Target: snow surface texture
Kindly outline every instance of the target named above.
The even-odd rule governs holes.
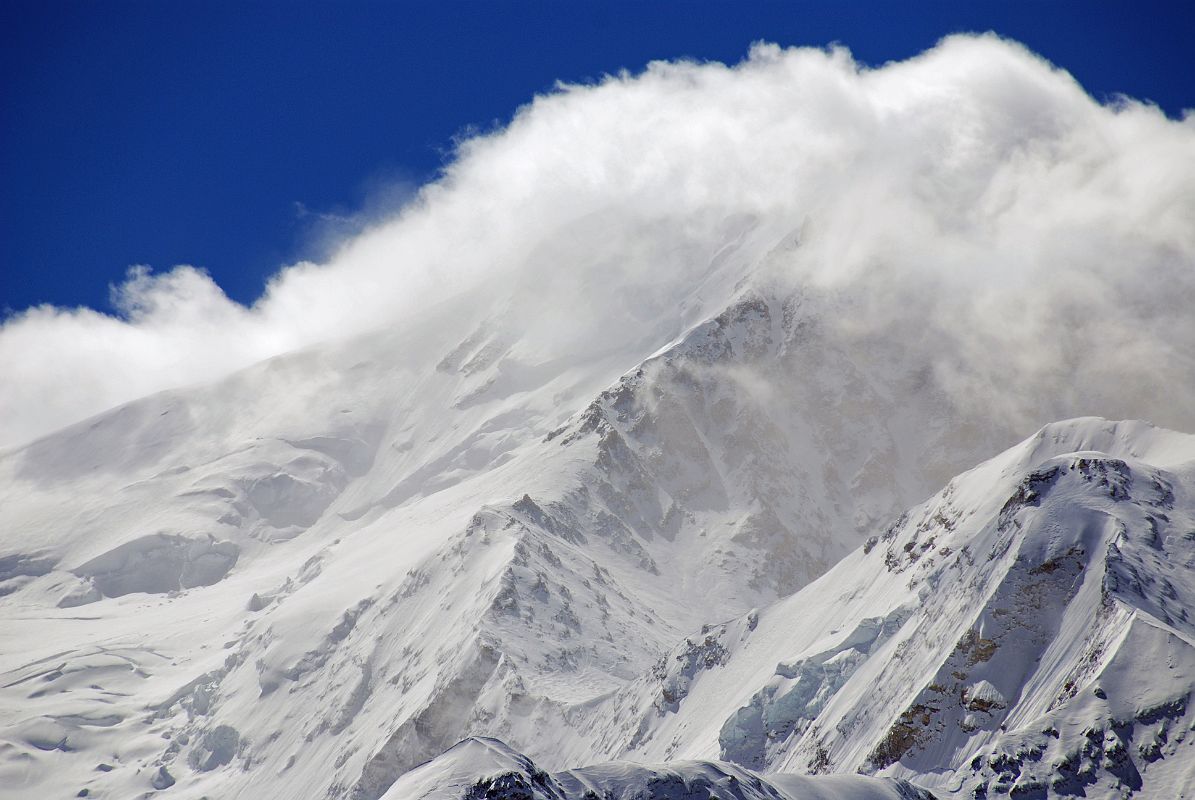
[[[581,758],[633,755],[637,758],[719,757],[765,771],[881,773],[911,778],[937,792],[1021,796],[1117,796],[1144,788],[1146,796],[1183,797],[1195,789],[1195,718],[1188,706],[1195,678],[1195,626],[1190,618],[1195,588],[1195,437],[1165,432],[1140,423],[1084,419],[1048,425],[1031,439],[957,478],[800,592],[760,612],[702,630],[660,661],[655,671],[585,712],[584,726],[597,747]]]
[[[351,261],[363,252],[492,271],[384,315],[396,293],[369,290],[352,325],[320,303],[337,292],[313,266],[286,274],[262,308],[217,315],[216,348],[274,337],[253,326],[275,314],[312,325],[283,346],[310,345],[200,385],[159,391],[0,454],[0,795],[19,797],[393,797],[405,775],[472,735],[501,738],[489,773],[520,770],[561,792],[586,779],[617,793],[657,780],[746,787],[800,798],[833,787],[890,795],[905,784],[832,776],[807,785],[786,772],[866,772],[952,794],[1190,796],[1195,445],[1186,434],[1091,418],[1056,424],[967,474],[952,477],[1076,407],[1195,422],[1189,302],[1193,197],[1183,169],[1192,131],[1143,106],[1098,107],[1066,77],[1012,46],[988,38],[952,40],[921,59],[869,73],[840,53],[762,49],[741,68],[660,64],[647,75],[541,101],[502,137],[479,141],[409,216],[349,247]],[[605,127],[588,123],[586,97],[614,98],[619,120],[689,132],[654,113],[658,85],[690,85],[729,129],[680,149],[681,158],[595,188],[511,180],[532,164],[576,177],[572,153],[542,149],[541,127],[592,130],[612,165],[634,164]],[[178,334],[156,314],[189,319],[189,272],[130,288],[138,313],[115,338]],[[22,372],[19,335],[66,318],[44,310],[4,328],[2,397],[60,394]],[[771,105],[764,123],[741,108],[742,82],[801,89],[822,118]],[[922,131],[935,161],[893,159],[882,131]],[[739,117],[748,128],[800,142],[799,152],[736,134]],[[956,107],[959,95],[978,98],[959,127],[933,111]],[[836,192],[826,170],[853,163],[851,191]],[[1065,209],[1063,223],[1038,207],[1043,185]],[[697,759],[676,767],[576,767],[619,760],[652,764]],[[866,235],[845,223],[863,214],[889,220]],[[461,198],[499,197],[484,215]],[[348,271],[371,285],[368,258]],[[994,267],[1009,295],[982,283]],[[1151,280],[1118,269],[1145,264]]]
[[[470,738],[399,779],[382,800],[567,800],[571,798],[598,798],[602,800],[764,800],[932,800],[932,795],[904,781],[843,775],[811,777],[788,775],[762,777],[737,765],[683,760],[662,765],[615,763],[551,774],[539,769],[531,760],[495,739]]]
[[[1195,673],[1188,612],[1195,597],[1195,438],[1139,424],[1086,418],[1056,425],[958,478],[924,504],[898,512],[949,468],[946,451],[977,451],[1004,432],[949,430],[934,399],[902,383],[883,354],[829,353],[817,340],[817,304],[804,295],[778,299],[752,288],[736,290],[724,311],[619,379],[558,425],[554,401],[588,376],[550,375],[546,389],[470,402],[506,361],[468,369],[476,343],[450,348],[418,382],[402,370],[328,370],[326,349],[266,363],[214,387],[151,397],[33,444],[1,461],[7,494],[0,513],[24,549],[4,555],[1,787],[15,796],[96,795],[383,797],[401,776],[469,735],[496,735],[552,770],[611,760],[721,759],[765,772],[867,772],[909,779],[940,792],[1118,796],[1126,790],[1178,797],[1192,786],[1188,699]],[[291,369],[324,376],[299,419],[271,413],[270,378]],[[736,374],[761,361],[774,391],[743,391]],[[243,396],[241,415],[206,415],[205,395]],[[388,336],[353,344],[389,353]],[[108,450],[116,428],[131,446]],[[727,768],[691,766],[704,776]]]
[[[495,346],[484,321],[470,337],[437,351],[385,334],[270,361],[208,388],[156,395],[32,444],[5,457],[0,522],[23,533],[6,561],[3,674],[9,786],[69,780],[95,792],[136,793],[168,772],[175,795],[272,792],[288,785],[332,796],[379,798],[399,775],[472,733],[498,735],[556,769],[593,748],[571,719],[584,708],[644,675],[688,630],[777,600],[812,580],[863,540],[865,532],[922,496],[953,470],[950,449],[986,451],[1005,432],[959,433],[938,425],[943,403],[892,374],[885,351],[846,353],[818,340],[819,301],[725,285],[725,309],[621,376],[608,356],[537,372],[520,365],[517,342]],[[302,397],[276,398],[270,386],[290,387],[293,373],[317,375]],[[373,356],[340,370],[338,347]],[[860,417],[848,428],[840,415],[853,405]]]

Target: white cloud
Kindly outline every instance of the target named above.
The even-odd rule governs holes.
[[[387,219],[371,219],[323,263],[282,268],[252,309],[230,302],[206,274],[185,266],[159,276],[137,269],[117,292],[120,316],[42,306],[15,316],[0,331],[0,445],[17,444],[122,402],[165,388],[209,380],[275,354],[382,326],[393,327],[450,295],[484,286],[525,287],[527,299],[509,314],[561,356],[614,335],[633,336],[637,319],[673,312],[669,304],[702,279],[711,257],[751,221],[749,252],[762,252],[800,228],[803,244],[773,261],[785,278],[839,293],[855,313],[840,326],[843,337],[906,337],[912,358],[930,364],[957,401],[1020,422],[1083,413],[1153,418],[1158,423],[1195,428],[1195,120],[1171,121],[1155,108],[1123,99],[1112,107],[1095,103],[1072,78],[1015,44],[985,36],[950,38],[916,59],[864,69],[845,52],[756,46],[739,66],[657,62],[638,75],[616,75],[595,86],[564,86],[522,109],[505,130],[464,140],[443,178]]]

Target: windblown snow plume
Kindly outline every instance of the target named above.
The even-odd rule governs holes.
[[[346,241],[329,263],[283,269],[254,308],[233,305],[200,270],[134,271],[114,297],[121,316],[38,308],[6,323],[0,343],[0,797],[308,797],[322,800],[881,797],[1190,798],[1195,776],[1195,435],[1100,414],[1195,431],[1195,126],[1129,100],[1100,106],[1064,73],[996,37],[957,37],[908,62],[866,70],[841,51],[757,49],[739,66],[662,63],[588,87],[563,87],[520,111],[504,131],[463,141],[456,159],[395,218]]]
[[[706,280],[711,258],[720,255],[751,266],[760,280],[787,281],[829,293],[838,312],[832,336],[852,346],[897,339],[904,344],[907,367],[949,394],[958,408],[995,414],[1019,428],[1078,413],[1143,416],[1171,426],[1195,430],[1195,314],[1195,125],[1133,100],[1094,101],[1070,76],[1015,44],[990,36],[954,36],[917,58],[872,69],[854,62],[847,50],[784,49],[761,43],[738,65],[657,62],[591,86],[563,86],[523,107],[505,129],[461,141],[454,161],[397,216],[344,243],[326,264],[301,263],[281,270],[251,309],[230,302],[202,271],[183,266],[161,275],[137,268],[114,293],[117,315],[39,306],[11,318],[0,331],[0,445],[20,444],[102,410],[161,389],[210,380],[270,356],[381,327],[399,330],[444,299],[474,293],[480,309],[500,295],[499,325],[538,348],[544,360],[640,341],[655,318],[670,318],[675,335],[702,317],[699,308],[676,309],[674,298]],[[443,314],[437,335],[452,342],[468,335],[470,320]]]

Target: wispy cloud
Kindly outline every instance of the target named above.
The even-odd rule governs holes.
[[[234,304],[204,272],[183,266],[159,275],[135,267],[115,293],[118,315],[42,306],[10,318],[0,331],[0,445],[17,444],[157,389],[210,380],[272,355],[385,326],[390,327],[456,293],[486,285],[527,288],[536,312],[520,314],[519,325],[560,357],[603,338],[635,336],[639,321],[674,312],[669,303],[705,278],[712,256],[747,228],[761,255],[800,229],[802,244],[772,257],[772,268],[786,280],[830,290],[849,300],[839,336],[904,338],[912,361],[929,365],[960,406],[1018,421],[1082,413],[1144,417],[1195,430],[1195,163],[1195,119],[1170,120],[1154,107],[1123,99],[1111,107],[1094,102],[1071,77],[1018,46],[991,36],[951,38],[917,58],[876,69],[861,68],[845,50],[786,49],[758,44],[738,66],[663,62],[589,86],[564,86],[522,108],[506,129],[465,139],[439,181],[353,217],[334,212],[326,261],[282,267],[252,308]]]

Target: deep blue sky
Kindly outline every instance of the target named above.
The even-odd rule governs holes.
[[[204,266],[234,299],[250,303],[279,265],[317,253],[311,212],[346,213],[378,201],[377,192],[396,182],[420,183],[435,177],[455,134],[468,126],[492,127],[557,79],[582,82],[625,67],[636,71],[651,59],[682,57],[738,62],[753,40],[820,46],[837,40],[872,64],[916,54],[950,31],[991,30],[1019,40],[1071,72],[1098,98],[1119,92],[1153,100],[1172,115],[1195,105],[1195,23],[1184,2],[825,2],[417,2],[227,2],[208,0],[73,2],[0,0],[0,312],[43,302],[107,309],[108,286],[138,262],[162,271],[179,262]]]

